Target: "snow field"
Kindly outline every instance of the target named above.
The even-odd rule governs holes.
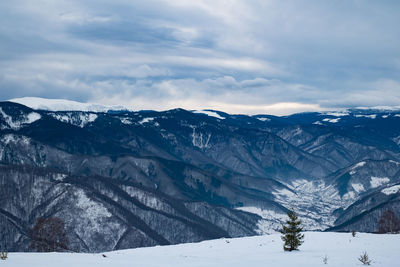
[[[400,266],[400,256],[398,248],[400,241],[400,235],[384,235],[357,233],[356,237],[352,237],[351,233],[305,232],[305,241],[299,251],[289,252],[284,252],[282,248],[283,243],[280,238],[280,234],[230,239],[221,239],[195,243],[124,250],[95,254],[61,253],[10,253],[7,260],[1,262],[1,266],[17,266],[48,267],[52,266],[63,267],[75,267],[92,266],[101,267],[105,266],[128,267],[151,267],[162,266],[185,267],[191,266],[198,267],[202,266],[235,267],[251,266],[276,267],[294,266],[298,267],[305,266],[309,267],[316,266],[342,267],[349,266],[363,266],[357,259],[365,250],[372,260],[371,266],[378,266],[393,267]],[[323,262],[323,258],[326,254],[328,261],[327,266]]]

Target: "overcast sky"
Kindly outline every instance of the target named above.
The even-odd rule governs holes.
[[[302,111],[325,110],[362,106],[400,106],[400,1],[336,0],[281,1],[185,0],[144,1],[122,0],[65,1],[41,0],[0,1],[0,100],[28,96],[65,99],[125,106],[135,109],[150,109],[161,110],[179,107],[187,109],[216,109],[232,113],[258,113],[285,114]]]

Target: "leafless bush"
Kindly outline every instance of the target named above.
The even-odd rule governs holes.
[[[54,217],[49,218],[39,218],[34,226],[30,232],[31,243],[30,244],[30,248],[35,250],[38,252],[45,252],[64,251],[68,250],[68,245],[69,241],[64,228],[64,222],[60,218]]]
[[[324,264],[327,264],[328,262],[328,258],[326,254],[322,259]]]
[[[372,260],[371,259],[370,260],[368,255],[367,252],[363,252],[365,253],[361,254],[359,258],[358,258],[361,263],[362,261],[363,265],[370,265],[370,264]]]
[[[378,232],[381,233],[395,233],[399,231],[400,229],[400,219],[396,216],[394,212],[390,210],[388,210],[384,212],[380,218],[378,226]]]

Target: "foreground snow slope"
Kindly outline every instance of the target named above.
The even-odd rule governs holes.
[[[9,259],[1,262],[1,266],[36,266],[45,267],[49,266],[66,267],[94,266],[98,267],[107,266],[125,266],[129,267],[162,266],[184,267],[191,266],[227,266],[231,267],[240,266],[267,266],[271,267],[294,266],[324,266],[322,259],[326,254],[328,258],[328,266],[359,266],[363,265],[357,259],[362,252],[366,251],[372,260],[371,266],[381,266],[390,267],[400,266],[400,256],[398,246],[400,242],[400,235],[382,235],[358,233],[356,237],[352,237],[350,233],[328,233],[306,232],[305,241],[300,251],[286,252],[282,251],[282,242],[279,234],[232,239],[221,239],[196,243],[116,251],[102,254],[39,253],[10,253]]]

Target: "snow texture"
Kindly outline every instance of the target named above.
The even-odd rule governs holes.
[[[383,193],[387,195],[395,194],[399,192],[400,190],[400,185],[397,185],[393,186],[386,188],[380,191]]]
[[[353,166],[350,170],[349,174],[352,175],[356,174],[356,172],[357,174],[356,169],[363,167],[366,163],[365,161],[362,161],[358,163]]]
[[[352,170],[354,170],[358,168],[362,167],[367,163],[364,161],[362,161],[356,164],[352,167]]]
[[[133,123],[130,118],[120,118],[121,123],[122,123],[126,125],[132,125]]]
[[[192,130],[193,130],[192,135],[192,145],[201,149],[210,147],[209,146],[209,142],[211,137],[211,134],[196,133],[196,128],[195,126],[191,126]]]
[[[323,119],[324,122],[336,123],[339,122],[340,118],[331,119],[327,118]]]
[[[287,214],[282,213],[278,213],[272,210],[264,210],[260,208],[256,207],[239,207],[238,210],[240,210],[259,215],[263,219],[258,222],[257,227],[258,227],[257,232],[260,234],[268,234],[277,233],[278,231],[281,227],[281,223],[287,219]]]
[[[312,124],[316,125],[324,125],[319,121],[317,121]]]
[[[372,188],[374,188],[378,187],[382,185],[390,182],[390,179],[387,177],[373,177],[372,175],[370,182]]]
[[[357,193],[365,191],[364,186],[362,184],[354,183],[356,184],[352,184],[352,186],[355,192],[356,191]]]
[[[271,119],[264,117],[258,117],[257,119],[264,122],[267,121],[271,121]]]
[[[77,203],[76,205],[83,210],[85,210],[85,212],[88,216],[87,217],[92,219],[94,222],[94,218],[101,217],[111,217],[112,215],[105,207],[95,202],[88,198],[83,190],[80,190],[75,192],[75,196],[77,197]]]
[[[376,119],[377,115],[375,114],[371,114],[373,115],[355,115],[355,117],[359,118],[364,117],[365,118]]]
[[[224,119],[226,118],[221,116],[217,113],[212,111],[201,110],[197,110],[193,112],[195,113],[202,114],[206,114],[206,115],[220,119]]]
[[[106,112],[110,110],[129,110],[122,106],[108,106],[99,104],[91,103],[83,103],[69,100],[59,99],[49,99],[34,97],[24,97],[22,98],[18,98],[7,100],[10,102],[18,103],[37,110],[60,111],[75,111],[98,112]]]
[[[282,241],[279,234],[229,239],[220,239],[195,243],[123,250],[96,254],[70,253],[9,253],[7,260],[0,262],[5,267],[51,267],[55,266],[62,267],[84,267],[88,266],[105,267],[113,266],[126,267],[138,266],[145,267],[166,267],[170,266],[177,267],[240,267],[244,266],[261,267],[283,267],[287,266],[306,267],[322,266],[339,267],[363,266],[358,258],[363,252],[367,252],[372,261],[370,266],[394,267],[399,266],[400,258],[398,251],[398,245],[400,241],[400,235],[374,234],[357,233],[356,237],[352,237],[350,233],[338,233],[306,232],[304,242],[299,251],[284,252],[282,248]],[[327,266],[322,262],[325,255],[328,259]]]
[[[28,114],[23,116],[22,118],[17,120],[13,120],[13,117],[7,114],[0,108],[0,114],[8,125],[9,126],[5,128],[10,128],[14,130],[18,130],[25,125],[30,124],[40,119],[41,119],[41,115],[35,112],[32,112]]]
[[[3,136],[2,136],[0,140],[3,144],[7,145],[11,143],[18,143],[26,145],[29,145],[31,140],[31,139],[25,136],[20,136],[12,134],[7,134]]]
[[[329,112],[324,115],[326,115],[338,117],[348,116],[349,114],[349,112]]]
[[[316,230],[327,228],[334,225],[335,217],[331,214],[335,209],[348,206],[354,202],[354,193],[343,198],[341,198],[336,188],[331,185],[327,186],[324,182],[316,181],[309,181],[305,179],[299,179],[291,182],[291,184],[285,184],[292,190],[283,189],[272,192],[277,202],[284,206],[287,206],[289,202],[295,209],[303,223],[304,230]]]
[[[77,116],[73,113],[67,112],[69,113],[61,114],[50,114],[52,117],[56,119],[65,123],[68,123],[82,128],[86,126],[89,123],[93,122],[97,119],[98,115],[91,113],[82,112]]]
[[[143,118],[140,122],[139,120],[139,124],[143,125],[144,123],[148,123],[154,120],[156,118],[150,117],[146,117],[148,118]]]

